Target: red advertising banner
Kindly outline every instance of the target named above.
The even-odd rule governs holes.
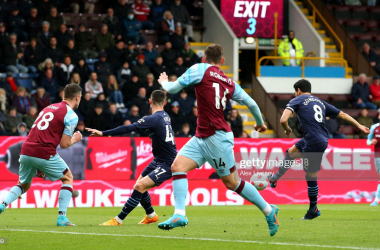
[[[83,181],[74,181],[74,189],[79,190],[79,196],[71,201],[69,207],[122,207],[130,196],[133,189],[134,181],[113,181],[91,180],[85,180]],[[367,182],[361,181],[354,182],[342,181],[338,183],[334,181],[320,181],[319,188],[318,204],[368,203],[372,201],[375,196],[377,184],[376,181]],[[220,180],[189,180],[189,192],[187,196],[186,205],[196,206],[203,205],[236,205],[251,204],[234,192],[226,189]],[[59,181],[53,183],[49,181],[34,181],[30,190],[19,199],[10,204],[10,208],[29,208],[58,207],[58,195],[61,184]],[[281,181],[276,189],[268,188],[260,192],[267,202],[274,204],[309,204],[306,182],[292,181]],[[170,206],[174,205],[174,201],[172,189],[172,181],[168,181],[161,186],[153,189],[149,191],[153,206]],[[11,187],[15,185],[15,181],[4,181],[0,183],[0,200],[4,199],[5,196]]]
[[[278,13],[278,37],[282,38],[283,28],[283,0],[252,1],[230,0],[221,0],[221,13],[237,37],[247,37],[270,38],[274,38],[274,25],[275,21],[274,14]]]

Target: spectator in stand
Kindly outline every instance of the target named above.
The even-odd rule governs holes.
[[[6,31],[6,24],[2,22],[0,22],[0,52],[1,50],[1,49],[5,44],[9,42],[9,36],[7,32]]]
[[[37,34],[37,39],[39,44],[40,44],[44,47],[48,47],[50,43],[51,38],[55,36],[54,35],[50,30],[50,23],[46,21],[43,21],[42,24],[42,31]]]
[[[139,78],[140,79],[146,79],[147,74],[151,73],[150,72],[150,70],[148,66],[144,64],[145,58],[145,56],[141,54],[138,57],[137,63],[136,66],[133,67],[133,71]]]
[[[132,71],[129,67],[129,63],[125,61],[122,68],[118,70],[117,75],[117,81],[119,82],[120,88],[121,90],[125,83],[126,83],[130,81],[132,77]]]
[[[0,82],[0,88],[2,88],[5,90],[8,100],[11,100],[13,94],[16,93],[17,90],[20,85],[19,84],[17,80],[13,77],[13,73],[12,72],[8,72],[4,81],[2,82]]]
[[[9,28],[9,31],[17,36],[19,41],[28,41],[28,35],[24,30],[26,23],[24,17],[23,18],[19,12],[19,10],[16,6],[11,12],[11,15],[9,15],[7,20],[7,24]]]
[[[362,4],[360,0],[345,0],[346,5],[355,6],[362,6]]]
[[[235,138],[237,138],[241,137],[243,129],[243,121],[237,109],[233,108],[230,115],[229,115],[227,119],[230,123],[231,125],[231,129],[233,133]]]
[[[49,93],[46,93],[44,88],[42,87],[38,87],[36,93],[35,92],[32,96],[32,100],[33,106],[37,107],[37,109],[38,113],[42,111],[43,109],[51,104],[50,96]]]
[[[63,92],[64,88],[62,87],[60,87],[56,93],[54,99],[54,103],[58,103],[63,101],[63,97],[64,91]]]
[[[28,129],[32,129],[31,128],[37,117],[37,111],[36,107],[32,106],[29,109],[28,114],[23,117],[23,121],[24,121]]]
[[[49,14],[50,10],[53,6],[53,4],[48,0],[41,0],[37,2],[37,6],[39,15],[43,18],[47,16]]]
[[[150,12],[150,8],[146,5],[142,3],[142,0],[135,0],[135,3],[131,6],[134,12],[135,18],[142,23],[142,29],[152,29],[154,28],[154,24],[152,22],[148,21],[148,16]]]
[[[91,98],[94,99],[99,95],[97,94],[103,93],[103,88],[101,83],[97,81],[98,77],[96,72],[92,72],[90,76],[90,79],[86,82],[85,87],[85,91],[90,93],[91,94]]]
[[[128,63],[129,61],[130,66],[135,65],[136,65],[137,58],[139,54],[138,50],[135,49],[135,45],[132,41],[128,41],[128,46],[126,51],[125,52],[125,59]]]
[[[278,55],[282,57],[303,57],[304,53],[303,45],[302,44],[299,40],[295,38],[295,32],[291,29],[288,34],[288,38],[284,39],[279,45],[278,48]],[[283,66],[299,66],[301,62],[301,59],[282,59],[282,62]]]
[[[124,48],[124,43],[122,40],[118,40],[115,45],[107,49],[107,61],[111,64],[112,70],[112,72],[114,72],[121,68],[123,62],[125,61],[126,53],[125,49]]]
[[[107,130],[116,128],[117,127],[122,125],[123,123],[123,117],[121,113],[117,110],[117,107],[115,103],[110,103],[109,108],[109,109],[106,113],[106,124]]]
[[[362,48],[363,52],[362,53],[363,55],[373,68],[379,73],[380,73],[380,69],[379,58],[377,54],[372,50],[371,49],[368,43],[365,43]]]
[[[3,63],[6,67],[6,70],[15,73],[26,73],[28,72],[28,68],[21,64],[20,61],[23,57],[24,56],[22,52],[21,48],[19,44],[17,44],[17,38],[15,34],[11,34],[9,38],[9,42],[5,44],[2,51]]]
[[[0,88],[0,113],[4,114],[7,113],[7,109],[8,105],[7,95],[4,89],[2,88]]]
[[[47,69],[45,73],[45,77],[42,79],[41,83],[41,87],[42,87],[48,92],[50,96],[51,102],[54,102],[55,96],[59,88],[59,85],[55,77],[53,77],[53,72],[51,69]]]
[[[37,34],[41,31],[42,25],[42,21],[41,17],[38,16],[38,11],[36,7],[34,7],[30,9],[30,14],[26,20],[26,28],[28,32],[29,37],[37,37]]]
[[[146,49],[144,49],[142,54],[143,54],[145,58],[145,62],[144,62],[148,67],[152,67],[154,65],[157,55],[158,57],[158,53],[153,47],[153,43],[151,42],[147,42],[146,47]]]
[[[183,49],[182,49],[180,54],[184,60],[184,66],[188,68],[197,63],[198,63],[200,59],[199,58],[197,54],[190,48],[190,44],[189,43],[185,43]]]
[[[75,47],[75,43],[73,39],[69,39],[65,48],[64,49],[64,54],[70,57],[72,62],[74,65],[78,65],[78,62],[80,58],[80,53]]]
[[[92,50],[93,36],[90,32],[86,31],[86,27],[82,24],[79,24],[78,27],[79,27],[79,31],[75,33],[75,38],[77,49],[82,52],[82,55],[87,59],[91,58],[92,59],[97,58],[98,54],[94,51]]]
[[[139,107],[139,112],[140,116],[145,116],[150,114],[150,106],[148,98],[146,96],[146,90],[144,87],[140,87],[137,96],[131,100],[131,104],[132,106],[135,105]]]
[[[106,124],[106,119],[105,115],[103,111],[103,105],[101,104],[96,104],[94,110],[91,115],[90,114],[86,121],[84,122],[86,123],[88,127],[102,131],[106,130],[107,129]]]
[[[368,127],[369,128],[374,124],[373,119],[370,117],[368,117],[368,110],[366,108],[362,108],[362,109],[358,118],[357,119],[358,122],[364,126]],[[365,139],[367,138],[367,134],[366,134],[361,131],[359,133],[359,138],[361,139]]]
[[[161,55],[158,55],[156,58],[155,63],[152,68],[151,71],[156,79],[158,79],[161,73],[166,72],[168,74],[170,73],[169,68],[164,65],[163,63],[163,59]]]
[[[61,85],[65,86],[66,85],[70,83],[73,71],[75,66],[71,63],[71,58],[68,56],[66,56],[64,60],[64,64],[63,62],[60,66],[63,73],[63,77]]]
[[[106,17],[103,21],[104,24],[108,25],[109,32],[112,34],[113,38],[117,40],[121,40],[122,38],[121,33],[122,35],[121,28],[121,22],[118,18],[114,16],[114,12],[113,8],[108,8]]]
[[[175,29],[175,33],[174,33],[171,35],[170,40],[172,44],[173,49],[178,50],[176,51],[181,51],[183,48],[185,43],[186,43],[182,33],[182,28],[181,26],[177,26]]]
[[[139,88],[144,85],[139,81],[139,78],[135,75],[133,75],[130,82],[124,84],[122,91],[124,97],[126,101],[126,103],[128,103],[137,96],[139,89]],[[129,104],[127,104],[128,107]]]
[[[55,69],[53,62],[50,58],[46,58],[43,62],[38,65],[39,74],[38,81],[42,81],[41,80],[45,75],[47,69],[51,69],[53,72],[54,75]]]
[[[169,82],[175,82],[178,78],[176,75],[172,74],[170,75],[169,76]]]
[[[24,58],[28,69],[28,72],[32,73],[36,73],[38,69],[38,65],[42,62],[44,61],[45,57],[44,52],[41,46],[37,44],[37,39],[35,38],[31,38],[29,45],[26,47],[24,52],[25,54]]]
[[[57,41],[56,37],[52,37],[50,40],[50,44],[49,47],[46,48],[46,57],[49,58],[53,61],[55,67],[59,68],[61,65],[64,59],[64,55],[62,50],[61,49],[57,47]]]
[[[46,22],[47,20],[50,24],[50,28],[51,32],[56,33],[57,33],[60,27],[60,25],[64,23],[63,17],[58,15],[58,13],[57,8],[53,6],[53,7],[50,8],[50,14],[45,17]]]
[[[73,83],[78,85],[82,87],[81,83],[81,79],[79,73],[73,73],[71,78],[70,80],[70,84]]]
[[[372,96],[372,103],[374,103],[379,109],[380,105],[380,76],[378,75],[377,75],[373,77],[373,81],[371,85],[370,86],[370,93]]]
[[[17,112],[21,114],[25,114],[28,113],[29,109],[30,108],[32,104],[31,100],[27,94],[26,90],[23,86],[17,88],[16,95],[13,97],[12,102],[12,106],[16,108]]]
[[[102,84],[104,90],[107,86],[107,82],[108,78],[112,73],[113,72],[111,64],[107,62],[107,54],[104,52],[100,52],[99,55],[100,60],[96,62],[95,63],[94,65],[95,71],[97,74],[99,82]]]
[[[372,109],[376,109],[377,107],[376,105],[370,102],[371,97],[370,93],[370,89],[368,84],[366,81],[366,75],[363,73],[359,75],[359,80],[352,86],[351,95],[351,96],[353,100],[353,106],[357,108],[364,109],[362,108]]]
[[[90,132],[85,129],[85,125],[84,121],[78,121],[78,124],[75,130],[75,132],[79,131],[82,135],[84,137],[89,137],[91,134],[91,132]]]
[[[163,57],[163,62],[168,68],[172,68],[174,67],[177,56],[177,50],[176,52],[173,48],[172,50],[172,46],[171,42],[166,42],[164,46],[164,50],[161,53],[162,59]]]
[[[176,22],[180,22],[182,27],[184,27],[186,29],[187,37],[188,37],[187,41],[190,42],[195,42],[192,37],[193,37],[193,28],[191,19],[189,13],[185,7],[185,6],[181,4],[181,0],[175,0],[173,5],[170,8],[170,10],[176,21]]]
[[[180,93],[179,97],[177,100],[179,104],[180,108],[180,112],[184,114],[185,116],[189,115],[192,111],[192,107],[194,104],[194,99],[188,96],[187,91],[184,89],[182,89]]]
[[[68,41],[73,39],[72,35],[68,32],[66,24],[61,24],[58,31],[55,36],[57,40],[57,45],[60,49],[64,50],[68,42]]]
[[[108,32],[108,25],[106,24],[102,24],[100,31],[97,32],[95,36],[95,45],[96,49],[98,52],[102,52],[106,51],[106,49],[110,48],[110,47],[115,45],[115,42],[113,38],[111,33]]]
[[[179,77],[184,73],[185,73],[187,69],[183,65],[183,58],[181,57],[177,57],[172,73],[174,74],[178,77]]]
[[[149,17],[150,21],[157,25],[160,23],[163,18],[164,14],[164,13],[167,9],[167,7],[163,2],[162,4],[162,0],[154,0],[154,1],[150,7],[150,13]]]
[[[20,13],[23,17],[27,17],[29,14],[31,10],[34,6],[34,2],[33,4],[32,1],[28,0],[20,0],[17,2],[17,6],[20,12]]]
[[[27,136],[29,131],[26,126],[27,126],[24,122],[20,122],[22,123],[18,124],[16,132],[12,135],[16,136]]]
[[[172,129],[176,136],[177,136],[182,128],[182,125],[185,121],[185,117],[180,110],[179,103],[176,101],[174,101],[171,105],[172,109],[169,115],[171,119],[171,121]]]
[[[244,132],[243,130],[242,135],[240,138],[251,138],[251,137],[245,130]]]
[[[177,20],[174,19],[172,13],[168,10],[164,12],[163,19],[161,20],[160,27],[160,39],[162,42],[166,42],[170,40],[171,36],[175,31]]]
[[[194,106],[192,107],[192,111],[190,115],[188,115],[186,120],[190,127],[190,131],[194,134],[195,134],[197,125],[198,113],[197,108],[198,107]]]
[[[82,9],[83,7],[84,13],[92,14],[94,13],[95,5],[94,3],[88,1],[82,0],[71,0],[70,8],[72,9],[73,13],[78,14],[81,8]]]
[[[128,120],[132,124],[138,121],[141,117],[139,114],[139,107],[135,105],[132,105],[129,113],[128,114],[127,118],[126,116],[126,121]]]
[[[330,117],[325,117],[325,124],[329,134],[329,138],[334,139],[345,139],[346,137],[346,135],[344,134],[340,134],[339,131],[340,125],[337,119],[330,119]]]
[[[145,37],[141,35],[140,34],[139,32],[142,28],[142,23],[136,19],[135,19],[133,10],[130,10],[128,14],[126,19],[123,19],[123,28],[124,26],[123,38],[128,41],[132,41],[135,44],[145,44],[146,42]]]
[[[95,106],[99,104],[101,104],[103,108],[103,111],[107,111],[109,107],[108,100],[107,102],[106,97],[104,93],[98,93],[100,94],[96,97],[95,102]]]
[[[6,115],[6,120],[4,124],[4,127],[7,133],[8,134],[12,134],[16,132],[17,130],[17,126],[22,122],[22,118],[18,113],[17,115],[17,111],[15,107],[11,107],[11,108],[8,115]]]
[[[120,90],[119,89],[118,84],[114,75],[110,75],[108,79],[107,88],[107,93],[111,102],[115,103],[116,107],[119,108],[125,108],[123,101],[123,96]]]
[[[81,82],[84,83],[88,80],[92,72],[90,68],[88,66],[83,58],[80,58],[77,65],[76,66],[73,71],[74,72],[79,74],[81,79]]]
[[[377,0],[367,0],[367,5],[370,6],[376,6],[376,4]]]
[[[132,10],[130,6],[130,5],[127,4],[127,0],[119,0],[118,3],[114,8],[115,12],[115,16],[121,21],[126,18],[127,18],[128,13]]]
[[[88,120],[93,110],[94,110],[95,104],[94,100],[91,97],[91,93],[87,92],[84,92],[83,95],[81,102],[79,106],[79,110],[82,115],[86,121],[87,120]]]
[[[184,123],[182,126],[182,128],[180,132],[178,133],[177,137],[190,137],[190,139],[193,135],[190,130],[190,127],[188,123]]]
[[[148,73],[146,79],[146,84],[145,82],[144,86],[146,90],[146,96],[150,97],[153,91],[156,90],[160,89],[160,85],[158,83],[154,78],[154,75],[152,73]]]

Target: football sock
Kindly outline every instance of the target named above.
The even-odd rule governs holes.
[[[240,180],[239,185],[238,183],[237,187],[233,190],[245,199],[257,206],[264,214],[266,216],[268,216],[272,210],[269,205],[262,197],[259,193],[257,189],[251,184],[250,183],[243,180]],[[269,207],[271,209],[268,209],[268,205]]]
[[[274,181],[276,181],[280,179],[286,172],[291,166],[294,160],[294,159],[291,158],[289,153],[287,149],[286,154],[286,155],[282,162],[282,164],[280,165],[278,170],[276,174],[271,177]]]
[[[130,198],[127,201],[118,216],[119,219],[124,220],[127,215],[140,203],[142,197],[142,193],[136,190],[133,190],[133,191]]]
[[[317,177],[311,177],[305,176],[307,181],[308,189],[308,198],[309,196],[310,205],[309,210],[315,210],[315,209],[317,206],[318,188]]]
[[[73,186],[69,184],[62,184],[61,189],[59,193],[59,216],[66,216],[67,208],[72,197]]]
[[[20,184],[17,185],[12,187],[5,198],[2,203],[3,204],[7,207],[8,205],[17,199],[20,195],[24,193],[24,191]]]
[[[147,190],[146,192],[142,194],[142,197],[140,203],[145,210],[149,218],[149,215],[153,214],[152,218],[155,214],[155,212],[151,204],[151,199],[149,194]]]
[[[380,199],[380,180],[377,188],[376,199],[378,202]]]
[[[177,172],[172,174],[173,178],[172,185],[173,183],[173,189],[175,204],[175,210],[174,214],[186,216],[185,210],[185,207],[186,197],[188,190],[188,185],[187,174],[183,172]]]

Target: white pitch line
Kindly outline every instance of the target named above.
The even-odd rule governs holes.
[[[237,240],[218,239],[212,238],[200,238],[186,237],[166,236],[144,235],[136,235],[114,234],[92,233],[71,232],[51,231],[28,230],[24,229],[0,229],[0,231],[28,232],[42,233],[65,234],[79,235],[102,236],[127,237],[131,237],[154,238],[172,239],[189,240],[212,241],[239,243],[265,244],[277,245],[294,246],[309,247],[330,248],[343,249],[366,250],[380,250],[379,248],[354,247],[344,246],[323,245],[313,244],[288,243],[284,242],[269,242],[259,241]]]

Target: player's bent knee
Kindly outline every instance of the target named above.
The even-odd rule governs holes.
[[[24,193],[28,191],[31,186],[31,183],[26,183],[24,184],[20,183],[20,184],[23,189]]]
[[[236,181],[230,182],[232,181],[225,181],[227,182],[223,182],[226,188],[233,191],[233,189],[234,191],[239,182],[234,182]]]
[[[141,182],[136,182],[136,183],[133,188],[133,189],[138,191],[141,192],[145,190],[146,189],[145,185]]]
[[[72,183],[73,181],[73,176],[70,170],[69,171],[65,173],[65,175],[60,179],[64,182],[67,182]]]

